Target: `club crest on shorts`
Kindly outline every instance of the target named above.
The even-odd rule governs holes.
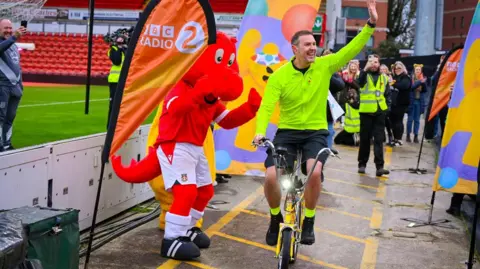
[[[188,181],[188,179],[187,174],[181,174],[181,181],[184,182]]]

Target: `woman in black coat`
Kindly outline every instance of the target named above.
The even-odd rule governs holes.
[[[405,66],[402,62],[398,61],[394,65],[394,74],[392,78],[391,85],[393,87],[392,106],[389,117],[392,125],[393,136],[394,136],[393,144],[397,146],[404,144],[401,142],[404,131],[404,127],[403,120],[404,116],[408,109],[410,103],[410,99],[411,85],[412,83]]]

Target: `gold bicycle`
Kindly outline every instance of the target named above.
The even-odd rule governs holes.
[[[293,169],[288,169],[287,157],[289,153],[286,148],[280,146],[276,147],[269,139],[265,138],[257,146],[266,147],[272,151],[272,155],[276,169],[276,176],[281,185],[283,190],[286,194],[284,206],[285,215],[284,222],[280,224],[280,230],[276,248],[275,257],[279,259],[278,268],[288,268],[289,264],[295,263],[301,238],[302,227],[304,215],[304,188],[311,176],[321,155],[325,152],[329,152],[329,156],[340,158],[337,151],[329,148],[323,148],[317,154],[315,163],[311,170],[307,174],[302,172],[301,169],[306,171],[305,165],[302,169],[302,154],[301,150],[297,150],[296,157],[294,164]]]

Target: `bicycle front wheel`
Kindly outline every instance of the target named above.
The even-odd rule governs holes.
[[[292,237],[292,232],[294,232],[290,229],[284,229],[282,233],[282,244],[279,257],[279,262],[278,267],[279,269],[283,269],[288,268],[290,261],[291,257]]]

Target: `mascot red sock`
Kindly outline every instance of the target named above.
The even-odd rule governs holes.
[[[195,223],[203,216],[206,206],[214,194],[208,163],[202,146],[212,121],[216,122],[220,127],[228,129],[234,128],[246,123],[254,118],[261,102],[261,97],[254,88],[250,90],[248,101],[232,111],[227,110],[221,101],[232,101],[241,96],[243,89],[243,83],[238,73],[238,66],[236,60],[235,40],[218,31],[216,44],[210,45],[177,85],[168,93],[163,103],[162,113],[159,125],[159,133],[154,148],[150,148],[148,156],[138,163],[134,160],[129,167],[123,167],[119,157],[112,158],[112,166],[119,177],[125,181],[133,183],[147,182],[162,173],[164,181],[165,189],[173,192],[173,203],[166,215],[165,235],[162,244],[161,252],[162,256],[181,260],[189,260],[200,256],[200,248],[207,248],[210,244],[210,238],[199,229],[195,227]]]

